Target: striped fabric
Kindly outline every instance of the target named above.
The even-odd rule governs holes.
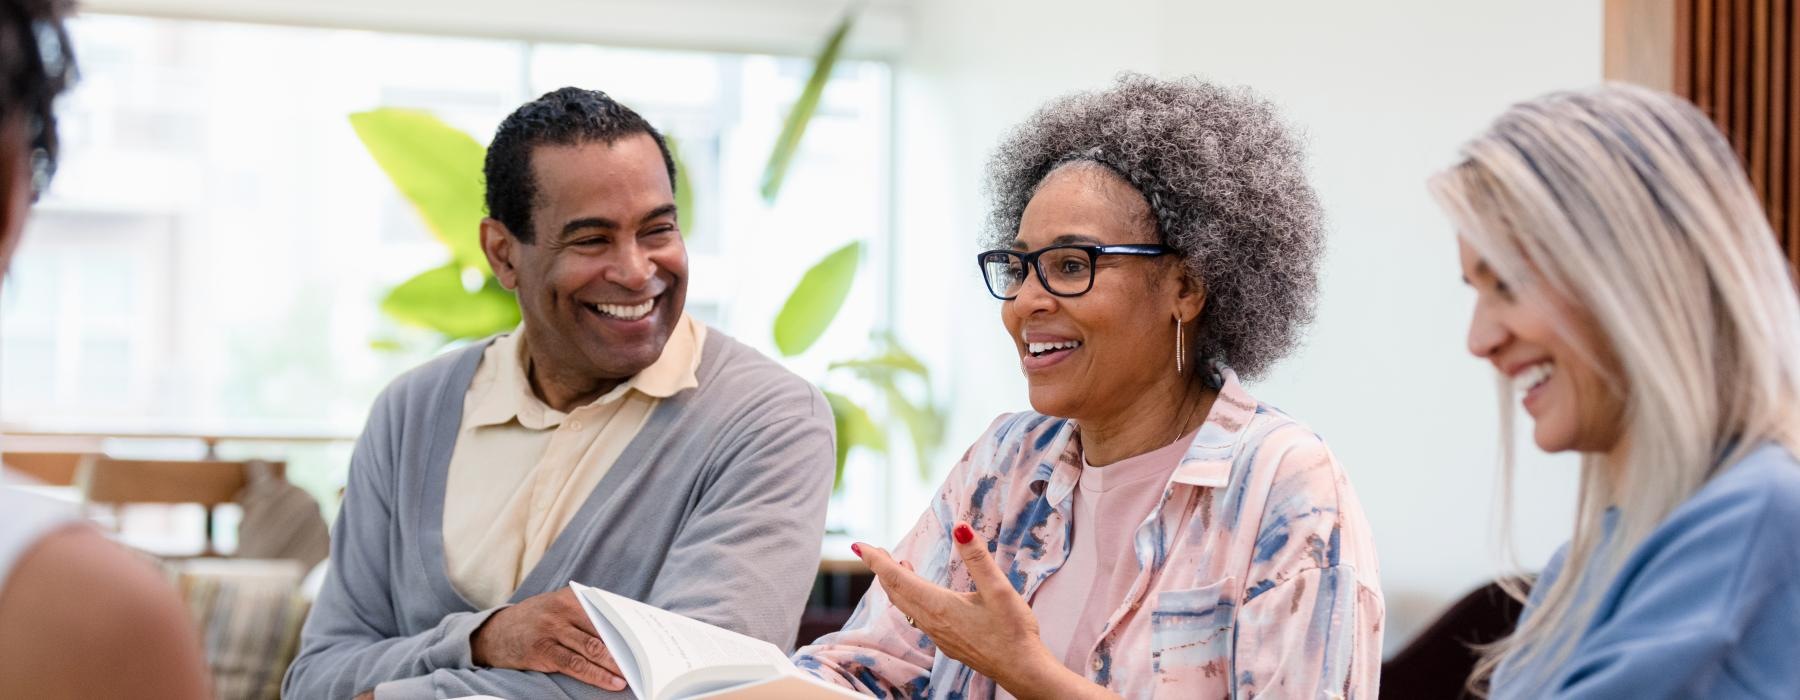
[[[214,697],[220,700],[275,700],[280,697],[282,679],[297,650],[299,637],[309,605],[298,591],[305,570],[296,561],[247,559],[190,559],[163,563],[187,605],[191,616],[201,632],[207,660],[213,675]]]
[[[1212,376],[1220,394],[1153,512],[1137,527],[1134,544],[1139,570],[1131,592],[1112,616],[1080,673],[1126,697],[1237,698],[1376,698],[1383,612],[1375,552],[1366,520],[1341,468],[1321,439],[1302,424],[1249,396],[1229,368],[1215,363]],[[991,544],[996,560],[1027,600],[1064,562],[1072,538],[1069,512],[1082,463],[1078,428],[1071,421],[1025,412],[998,418],[955,466],[924,515],[893,551],[922,575],[954,590],[973,591],[973,584],[954,556],[950,529],[966,520]],[[870,590],[845,628],[797,651],[795,663],[820,677],[880,698],[989,698],[995,683],[937,652],[930,639],[910,626],[878,586]]]

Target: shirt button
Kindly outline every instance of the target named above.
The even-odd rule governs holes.
[[[583,424],[578,420],[569,422],[568,426],[570,430],[580,432],[583,428]]]
[[[1092,664],[1093,670],[1100,671],[1103,667],[1103,663],[1102,659],[1097,656],[1093,658]]]

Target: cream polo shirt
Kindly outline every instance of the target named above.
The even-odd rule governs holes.
[[[698,386],[696,375],[706,334],[706,326],[684,313],[656,362],[600,398],[565,414],[549,407],[533,393],[528,376],[523,328],[497,339],[486,349],[465,396],[462,421],[447,474],[443,530],[448,575],[455,588],[475,606],[486,609],[505,603],[589,496],[662,399]]]

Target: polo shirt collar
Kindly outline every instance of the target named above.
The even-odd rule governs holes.
[[[522,426],[536,431],[559,426],[568,414],[547,406],[532,390],[528,375],[529,359],[524,323],[513,332],[496,339],[489,358],[499,363],[486,399],[473,408],[468,419],[468,426],[479,427],[501,425],[517,419]],[[698,386],[697,374],[706,330],[705,325],[683,313],[657,361],[617,387],[575,411],[620,400],[629,392],[636,392],[652,398],[665,398]]]

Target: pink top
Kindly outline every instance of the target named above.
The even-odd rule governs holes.
[[[1138,571],[1132,539],[1139,526],[1155,509],[1167,482],[1195,436],[1191,432],[1167,446],[1102,467],[1093,467],[1085,459],[1072,498],[1071,544],[1068,557],[1059,569],[1045,580],[1031,601],[1044,643],[1071,669],[1086,672],[1088,659],[1113,611],[1125,600]],[[1011,697],[1001,690],[1000,697]]]
[[[1177,466],[1162,483],[1155,509],[1136,526],[1124,569],[1135,579],[1091,649],[1083,676],[1128,698],[1376,698],[1383,612],[1377,560],[1366,519],[1344,472],[1321,438],[1293,418],[1250,397],[1227,366],[1211,364],[1217,400]],[[894,557],[912,563],[921,576],[953,591],[973,591],[974,584],[953,553],[953,524],[966,520],[989,544],[995,561],[1027,600],[1040,601],[1039,590],[1060,572],[1076,538],[1073,496],[1083,471],[1076,423],[1028,412],[1000,417],[962,456],[912,530],[893,548]],[[868,695],[939,700],[993,698],[995,682],[941,652],[877,587],[871,588],[845,628],[799,650],[793,659],[801,670]]]

